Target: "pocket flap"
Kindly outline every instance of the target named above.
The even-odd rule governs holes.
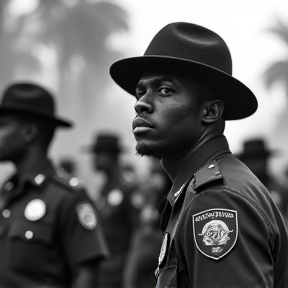
[[[9,236],[8,237],[12,240],[18,239],[20,238],[23,240],[30,242],[42,242],[48,244],[50,244],[52,240],[52,228],[50,225],[37,223],[33,222],[25,222],[17,221],[11,225],[9,232]]]

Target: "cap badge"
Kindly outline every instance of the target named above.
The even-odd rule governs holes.
[[[233,210],[223,209],[210,209],[193,215],[193,229],[194,239],[196,246],[201,253],[208,257],[213,259],[218,260],[228,254],[234,246],[237,240],[238,236],[238,226],[237,211]]]
[[[76,210],[79,221],[82,226],[88,230],[93,230],[97,225],[97,220],[95,212],[93,206],[88,202],[81,202],[76,205]]]
[[[25,218],[30,221],[35,221],[39,220],[44,217],[44,216],[46,213],[46,203],[41,199],[34,199],[30,201],[26,206],[24,213]]]

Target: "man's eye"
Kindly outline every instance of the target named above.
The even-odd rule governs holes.
[[[172,91],[170,90],[172,89],[166,88],[163,88],[159,89],[159,94],[163,96],[165,96],[170,95]]]
[[[136,93],[136,98],[137,100],[141,98],[145,93],[145,91],[136,91],[135,95]]]

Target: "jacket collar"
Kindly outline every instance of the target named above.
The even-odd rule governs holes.
[[[169,193],[167,198],[172,207],[173,207],[176,201],[184,189],[186,185],[193,176],[196,171],[206,163],[214,159],[218,156],[224,153],[230,153],[228,143],[225,136],[221,135],[211,139],[206,142],[195,151],[187,160],[180,170],[175,179],[172,187]]]
[[[55,172],[54,168],[50,160],[46,159],[46,160],[34,166],[33,169],[26,174],[21,182],[22,183],[16,183],[17,175],[17,173],[12,176],[3,186],[2,189],[4,191],[10,191],[17,187],[17,190],[24,186],[27,182],[33,185],[34,186],[39,186],[43,184],[45,180]]]

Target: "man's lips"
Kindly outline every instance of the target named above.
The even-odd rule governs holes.
[[[133,132],[147,131],[145,130],[153,128],[155,127],[148,121],[140,117],[137,117],[133,122],[132,128],[133,126]]]

